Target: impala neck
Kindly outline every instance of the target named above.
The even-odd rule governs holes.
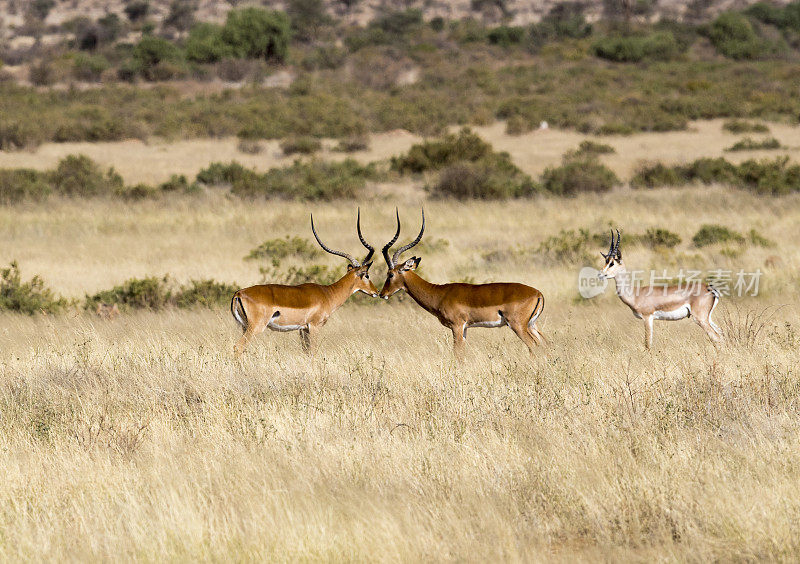
[[[340,307],[355,291],[355,284],[356,270],[350,270],[341,278],[335,282],[327,286],[330,294],[333,307],[332,311]]]
[[[439,291],[439,286],[431,283],[423,279],[412,271],[408,271],[402,274],[405,282],[405,289],[415,302],[427,311],[432,313],[436,311],[441,301],[441,296]]]

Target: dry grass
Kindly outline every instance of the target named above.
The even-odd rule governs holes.
[[[657,324],[655,352],[643,351],[643,326],[610,294],[584,304],[575,301],[577,265],[545,267],[528,251],[562,228],[604,229],[612,220],[631,233],[666,226],[688,241],[702,222],[719,223],[744,232],[754,227],[779,246],[768,250],[750,247],[735,259],[714,249],[691,249],[686,242],[669,255],[631,247],[625,257],[632,267],[759,267],[767,254],[779,254],[784,262],[764,275],[762,296],[740,306],[759,308],[798,301],[797,268],[800,261],[800,198],[761,199],[740,191],[682,189],[491,204],[426,203],[429,239],[448,239],[447,250],[423,254],[422,274],[434,279],[516,280],[536,285],[548,298],[542,322],[553,347],[531,360],[510,330],[472,330],[468,364],[454,366],[447,331],[409,300],[345,305],[324,328],[320,357],[303,357],[296,334],[264,334],[240,363],[230,353],[238,332],[227,311],[140,313],[105,322],[83,314],[33,318],[0,314],[0,559],[136,559],[427,560],[796,560],[800,554],[800,438],[797,307],[781,308],[752,347],[729,346],[716,351],[692,322]],[[135,276],[170,272],[180,280],[203,276],[250,284],[258,279],[256,266],[241,259],[261,241],[291,233],[308,237],[308,207],[296,203],[249,204],[212,197],[168,203],[62,202],[0,209],[0,263],[17,257],[26,274],[41,273],[55,289],[73,298]],[[400,203],[407,238],[417,226],[419,201],[411,197],[361,203],[365,235],[378,244],[391,234],[393,205]],[[332,245],[356,251],[355,204],[315,206],[319,232]]]

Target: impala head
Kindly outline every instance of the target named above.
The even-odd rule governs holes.
[[[423,236],[425,224],[424,208],[422,211],[422,225],[418,236],[410,243],[401,247],[395,251],[390,258],[389,251],[391,247],[398,239],[400,232],[400,227],[399,212],[396,211],[397,223],[397,229],[393,238],[383,247],[382,252],[388,268],[387,277],[383,287],[380,293],[381,298],[387,299],[392,295],[402,289],[405,289],[405,273],[416,269],[421,261],[420,257],[412,257],[403,262],[398,262],[400,255],[418,244]]]
[[[326,246],[320,239],[315,229],[312,213],[311,218],[312,233],[322,249],[331,254],[343,257],[349,261],[347,268],[348,274],[352,273],[354,281],[353,293],[360,291],[373,297],[378,297],[378,291],[372,282],[369,277],[369,269],[372,264],[371,259],[374,253],[374,249],[364,238],[361,232],[360,223],[360,209],[358,209],[357,232],[361,243],[369,251],[362,261],[358,261],[351,255],[342,251],[336,251]]]
[[[601,253],[605,260],[604,267],[598,276],[601,278],[613,278],[622,270],[624,270],[624,266],[621,252],[619,248],[620,242],[620,234],[618,230],[616,230],[616,241],[614,237],[614,232],[612,229],[611,234],[611,241],[609,251],[607,254]]]

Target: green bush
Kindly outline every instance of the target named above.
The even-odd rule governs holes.
[[[697,233],[693,236],[692,241],[695,247],[699,248],[715,244],[724,243],[734,243],[743,244],[746,240],[741,234],[724,226],[713,224],[706,224],[701,226]]]
[[[261,282],[266,283],[292,285],[296,285],[308,283],[331,284],[340,278],[343,274],[340,268],[330,268],[326,265],[312,265],[305,267],[290,266],[284,273],[276,264],[271,267],[259,267],[262,278]]]
[[[148,277],[143,279],[132,278],[109,290],[101,291],[93,295],[87,295],[84,304],[85,309],[94,310],[98,303],[116,304],[126,309],[141,309],[160,310],[169,305],[172,295],[168,278]]]
[[[571,230],[561,230],[559,234],[548,238],[542,242],[536,250],[536,254],[546,261],[551,263],[566,264],[573,264],[589,260],[589,254],[587,250],[587,246],[591,238],[588,230],[582,229],[577,231]]]
[[[738,167],[738,180],[743,186],[751,189],[760,194],[771,195],[785,195],[793,192],[800,191],[800,165],[794,164],[790,165],[788,157],[780,157],[773,160],[749,160],[741,163]]]
[[[176,45],[165,39],[158,37],[145,35],[133,49],[133,58],[139,71],[145,79],[153,81],[171,79],[179,69],[177,65],[182,59],[182,53]]]
[[[0,169],[0,203],[5,205],[16,203],[27,200],[40,201],[46,199],[52,190],[45,174],[35,170],[27,169]]]
[[[407,172],[418,173],[430,170],[435,170],[461,161],[474,162],[494,154],[492,146],[467,128],[463,128],[457,135],[451,134],[444,136],[441,140],[429,141],[413,145],[406,155],[392,158],[391,167],[402,174]]]
[[[278,238],[268,240],[252,250],[245,258],[245,260],[262,259],[281,259],[291,255],[294,256],[299,256],[305,259],[312,259],[318,256],[321,252],[308,240],[297,236],[289,238],[288,234],[285,238]]]
[[[83,53],[77,53],[74,58],[73,63],[73,75],[76,79],[80,80],[97,82],[101,79],[102,75],[109,67],[109,63],[106,58],[100,55],[90,55]]]
[[[232,46],[224,41],[221,26],[210,23],[201,23],[194,26],[191,30],[186,40],[185,46],[186,56],[187,60],[200,63],[213,63],[221,60],[227,57],[233,56],[234,50]]]
[[[726,12],[719,15],[709,27],[707,33],[710,40],[720,54],[733,59],[758,59],[777,51],[777,45],[759,37],[749,20],[742,14],[734,12]]]
[[[188,181],[185,175],[172,174],[170,179],[159,185],[158,189],[162,192],[171,192],[180,191],[185,192],[189,190],[189,186]]]
[[[537,47],[550,40],[567,38],[578,39],[588,37],[592,32],[592,25],[587,22],[584,13],[586,5],[579,2],[561,2],[552,6],[548,12],[539,23],[531,26],[529,32],[533,46]]]
[[[636,188],[654,188],[668,186],[680,186],[687,183],[688,179],[680,173],[676,167],[669,167],[659,162],[654,163],[643,163],[638,166],[630,183],[631,187]]]
[[[123,185],[123,179],[113,168],[109,168],[105,173],[101,170],[100,166],[85,155],[69,155],[59,162],[56,169],[49,174],[49,180],[57,193],[69,196],[88,196],[111,195],[122,189]]]
[[[609,36],[598,39],[592,46],[593,53],[601,58],[616,62],[638,62],[644,60],[671,60],[677,57],[681,51],[681,47],[671,32],[663,31],[644,36]]]
[[[181,286],[173,296],[173,300],[175,305],[180,308],[189,308],[199,306],[211,308],[212,307],[227,305],[230,301],[232,296],[239,288],[237,285],[218,282],[212,279],[205,279],[203,280],[192,280],[187,284]]]
[[[234,161],[228,164],[216,163],[212,163],[205,169],[203,169],[198,173],[196,178],[198,182],[208,185],[216,185],[231,184],[246,177],[257,174],[252,170],[247,168],[237,162]]]
[[[721,157],[716,158],[700,158],[683,167],[678,167],[679,173],[690,182],[700,181],[704,184],[722,183],[725,184],[735,184],[738,178],[738,174],[736,166]]]
[[[0,310],[19,312],[31,315],[38,313],[56,313],[67,307],[68,303],[65,299],[56,296],[50,289],[46,287],[44,281],[39,275],[35,275],[29,282],[23,282],[17,261],[13,261],[8,268],[0,269]]]
[[[529,176],[523,173],[515,166],[501,159],[493,158],[485,158],[475,162],[463,162],[451,165],[442,170],[437,183],[427,189],[433,195],[439,197],[450,197],[462,200],[475,199],[502,199],[523,197],[531,195],[539,189]]]
[[[156,199],[162,194],[158,188],[142,183],[130,186],[124,186],[115,191],[115,195],[125,200],[134,201],[138,201],[148,199]]]
[[[508,47],[522,43],[525,38],[526,34],[525,28],[517,26],[507,26],[503,25],[489,30],[487,34],[487,38],[490,43],[506,47]]]
[[[356,135],[341,139],[340,139],[338,143],[333,149],[333,151],[350,153],[351,152],[364,151],[369,149],[369,141],[367,137],[363,135]]]
[[[751,229],[748,234],[747,238],[749,243],[756,246],[767,248],[775,247],[776,243],[760,234],[757,230]]]
[[[286,60],[291,32],[289,18],[285,13],[277,11],[268,11],[254,6],[237,10],[231,10],[228,14],[226,22],[222,30],[222,38],[225,43],[231,46],[236,56],[256,59],[259,58],[280,63]]]
[[[279,198],[309,200],[330,200],[342,198],[347,199],[357,197],[363,189],[367,180],[376,176],[374,165],[363,166],[353,159],[347,159],[341,162],[325,162],[316,160],[306,163],[295,161],[290,167],[274,168],[263,174],[254,173],[245,175],[233,182],[231,192],[235,195],[246,198]]]
[[[723,125],[723,129],[732,133],[740,134],[741,133],[769,133],[769,128],[765,125],[761,123],[755,123],[742,120],[728,120]]]
[[[148,14],[150,7],[149,0],[131,0],[125,5],[124,11],[129,20],[133,22],[143,19]]]
[[[645,245],[651,248],[671,248],[675,247],[681,243],[681,237],[677,234],[666,229],[660,228],[648,228],[644,235],[639,238]]]
[[[612,154],[617,151],[611,145],[595,142],[591,140],[585,140],[580,143],[575,155],[589,155]]]
[[[321,141],[316,138],[308,136],[295,136],[286,139],[279,144],[285,156],[286,155],[297,154],[312,154],[322,149]]]
[[[572,196],[584,192],[607,192],[620,182],[615,173],[597,160],[595,156],[574,156],[566,155],[560,167],[547,167],[542,176],[541,183],[544,189],[553,194],[563,196]]]
[[[769,150],[780,149],[783,147],[776,138],[772,137],[759,140],[755,140],[747,137],[738,141],[731,146],[725,149],[725,151],[733,152],[736,151],[759,150]]]

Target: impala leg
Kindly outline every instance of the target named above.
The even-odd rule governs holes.
[[[266,321],[252,322],[244,331],[242,336],[234,347],[234,354],[236,357],[240,357],[253,337],[261,333],[265,330],[267,323]]]
[[[653,327],[654,317],[651,315],[644,318],[645,323],[646,337],[646,349],[649,350],[652,348],[653,338]]]
[[[539,345],[539,340],[535,338],[529,328],[524,325],[518,324],[509,324],[510,327],[519,338],[524,342],[532,357],[534,354],[534,347]]]
[[[528,330],[529,332],[537,342],[540,345],[548,345],[549,341],[545,337],[543,333],[537,326],[535,323],[528,326]]]
[[[301,347],[303,352],[307,354],[310,353],[310,339],[309,332],[307,328],[301,328],[299,331]]]

